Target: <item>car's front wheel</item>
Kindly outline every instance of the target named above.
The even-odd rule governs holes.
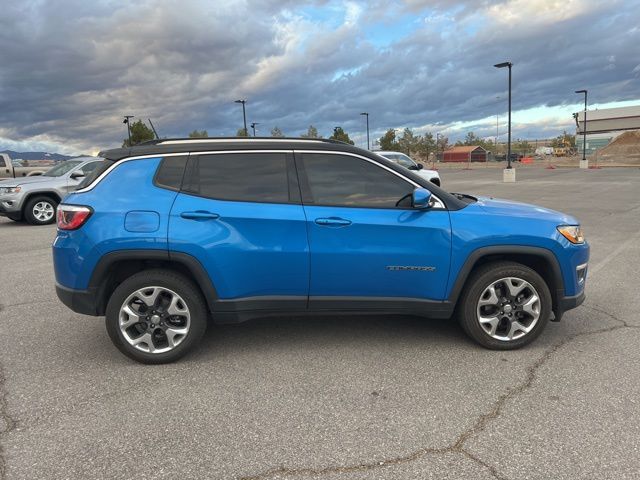
[[[184,276],[167,270],[147,270],[132,276],[119,285],[110,297],[106,311],[106,327],[111,340],[122,353],[139,362],[152,364],[167,363],[177,360],[194,348],[204,334],[207,324],[207,310],[204,300],[197,287]]]
[[[28,223],[35,225],[44,225],[53,223],[55,221],[56,209],[58,203],[54,200],[48,197],[42,196],[38,196],[27,201],[24,211],[24,216]]]
[[[458,308],[458,318],[463,328],[468,335],[484,347],[502,350],[519,348],[531,342],[543,331],[549,320],[552,308],[552,301],[548,286],[542,277],[532,269],[524,265],[513,262],[500,262],[486,265],[480,268],[472,275],[462,296]]]

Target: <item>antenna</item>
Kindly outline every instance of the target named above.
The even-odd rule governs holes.
[[[148,120],[156,138],[157,139],[159,140],[159,137],[155,128],[150,118],[148,118]]]

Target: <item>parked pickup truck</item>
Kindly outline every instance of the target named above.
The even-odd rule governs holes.
[[[12,160],[8,154],[4,153],[0,153],[0,179],[5,178],[15,178],[41,175],[51,167],[49,166],[44,167],[42,166],[24,166],[18,165]]]

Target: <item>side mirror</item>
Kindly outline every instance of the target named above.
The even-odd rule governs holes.
[[[419,187],[414,190],[412,196],[412,204],[413,208],[420,209],[426,209],[430,207],[430,203],[431,193],[430,191],[424,188]]]
[[[73,173],[70,175],[70,178],[75,179],[81,178],[85,177],[85,175],[82,171],[78,171]]]

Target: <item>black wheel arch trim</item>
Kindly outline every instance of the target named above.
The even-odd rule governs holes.
[[[102,256],[94,268],[87,290],[96,292],[96,310],[100,316],[104,313],[108,299],[103,299],[104,293],[110,273],[109,269],[117,262],[128,260],[147,261],[161,261],[180,264],[189,271],[193,279],[203,292],[209,311],[213,311],[218,295],[213,282],[200,262],[193,256],[182,252],[154,249],[129,249],[110,252]]]
[[[561,269],[558,261],[554,253],[550,250],[540,247],[512,245],[497,245],[493,246],[481,247],[471,252],[459,272],[448,299],[451,303],[456,304],[459,297],[467,281],[469,276],[478,262],[483,258],[488,256],[503,255],[524,255],[536,257],[544,259],[551,267],[551,272],[556,288],[554,292],[550,287],[554,305],[553,306],[554,312],[558,306],[559,299],[564,298],[564,282]]]

